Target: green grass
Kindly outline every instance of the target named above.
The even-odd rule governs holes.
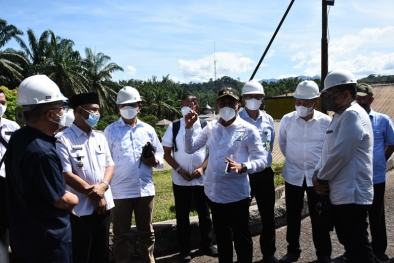
[[[153,222],[158,222],[173,219],[175,219],[175,209],[173,193],[172,184],[171,169],[168,170],[160,171],[153,173],[153,177],[156,191],[154,213]],[[284,180],[281,175],[283,171],[284,163],[280,164],[272,164],[272,168],[275,174],[274,178],[274,182],[276,187],[284,184]],[[189,216],[196,216],[197,212],[193,208]]]

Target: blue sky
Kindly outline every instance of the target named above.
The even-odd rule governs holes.
[[[161,77],[169,74],[173,80],[183,82],[194,82],[207,81],[214,76],[214,42],[216,47],[216,65],[217,77],[228,76],[247,82],[291,0],[256,0],[242,1],[222,0],[174,1],[147,0],[143,1],[129,0],[106,1],[102,0],[69,1],[29,0],[0,0],[0,18],[7,20],[8,24],[13,24],[25,32],[29,28],[33,29],[38,37],[45,29],[51,29],[58,36],[71,39],[75,42],[74,48],[80,51],[84,57],[85,46],[110,56],[112,61],[123,67],[124,72],[115,72],[114,80],[135,79],[147,80],[153,76]],[[394,74],[394,0],[336,0],[329,13],[329,69],[346,68],[350,70],[359,78],[372,74]],[[320,75],[321,15],[321,0],[296,0],[280,30],[255,78],[259,79],[278,78],[301,75]],[[6,47],[18,48],[17,44],[12,41]]]

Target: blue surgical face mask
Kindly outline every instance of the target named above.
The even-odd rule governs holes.
[[[100,118],[100,116],[90,112],[83,108],[82,109],[89,113],[89,115],[88,119],[84,119],[87,124],[91,127],[94,128],[92,127],[96,126]]]

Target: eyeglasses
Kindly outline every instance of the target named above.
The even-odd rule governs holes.
[[[52,108],[43,113],[45,114],[49,111],[51,110],[58,109],[63,109],[64,113],[67,113],[69,109],[69,106],[64,105],[61,107]]]
[[[242,97],[247,100],[248,100],[253,98],[259,100],[263,99],[264,97],[264,95],[260,94],[246,94]]]
[[[97,108],[93,110],[88,110],[82,107],[80,108],[82,109],[89,113],[93,113],[94,114],[99,112],[99,108]]]
[[[137,108],[139,104],[140,103],[136,102],[134,103],[120,104],[121,109],[122,108],[127,106],[131,106],[132,107]]]
[[[344,92],[346,90],[337,90],[339,91],[332,92],[330,93],[326,92],[322,95],[325,97],[332,97],[333,94],[341,92]]]

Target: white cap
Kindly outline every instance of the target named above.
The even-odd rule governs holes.
[[[34,75],[23,80],[20,84],[18,89],[17,100],[17,105],[35,105],[53,102],[58,101],[67,100],[60,91],[59,87],[55,83],[45,75]],[[24,110],[29,110],[27,106]]]
[[[125,86],[118,92],[117,99],[117,104],[122,104],[133,103],[142,101],[139,93],[137,89],[134,88],[129,86]]]
[[[250,80],[244,85],[242,91],[242,95],[249,94],[260,94],[265,95],[263,87],[257,80]]]
[[[303,99],[312,99],[316,98],[320,96],[319,89],[318,85],[313,81],[309,80],[305,80],[305,81],[300,82],[297,86],[296,90],[293,96],[294,98]]]
[[[357,82],[355,76],[349,70],[345,69],[338,69],[332,71],[328,73],[324,81],[324,89],[321,91],[324,92],[333,87],[348,84],[353,84],[356,88]]]

